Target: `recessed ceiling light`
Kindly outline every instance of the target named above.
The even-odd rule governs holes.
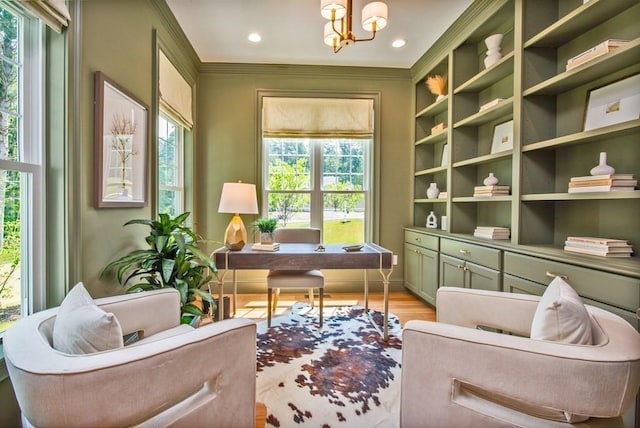
[[[257,33],[251,33],[250,35],[249,33],[248,39],[252,42],[256,43],[261,41],[261,36]]]
[[[397,39],[392,42],[392,46],[395,48],[399,48],[404,46],[406,43],[406,41],[402,39]]]

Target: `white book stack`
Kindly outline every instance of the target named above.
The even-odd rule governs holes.
[[[474,236],[476,237],[488,239],[501,240],[509,239],[510,235],[510,229],[508,228],[492,226],[478,226],[474,231]]]
[[[257,243],[253,244],[252,249],[258,251],[278,251],[280,247],[280,243],[273,243],[269,244],[263,243]]]
[[[503,195],[509,195],[510,190],[510,186],[506,185],[486,185],[482,186],[474,186],[474,192],[473,197],[487,197]]]
[[[567,71],[572,69],[589,61],[605,54],[628,42],[628,40],[618,39],[608,39],[589,49],[571,58],[567,61],[566,68]]]
[[[569,252],[606,257],[616,257],[614,258],[630,257],[633,252],[632,246],[625,240],[614,239],[594,237],[568,237],[565,243],[564,250]]]
[[[633,174],[605,174],[603,175],[572,177],[568,185],[568,193],[604,192],[617,191],[633,191],[638,183]]]

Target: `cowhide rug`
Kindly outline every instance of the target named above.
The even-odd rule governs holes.
[[[371,310],[367,314],[362,307],[355,306],[325,309],[324,327],[320,330],[317,321],[317,308],[311,309],[306,303],[295,303],[290,313],[272,320],[272,327],[267,329],[266,321],[258,323],[257,388],[257,400],[267,405],[267,427],[297,427],[302,426],[327,427],[398,427],[399,421],[401,343],[401,326],[397,316],[389,315],[389,341],[385,343],[373,323],[382,331],[383,313]]]

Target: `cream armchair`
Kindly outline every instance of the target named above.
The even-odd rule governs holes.
[[[402,427],[502,427],[513,426],[530,427],[577,426],[615,426],[620,424],[622,414],[632,405],[640,383],[640,334],[628,323],[619,317],[598,308],[586,306],[591,317],[594,345],[574,345],[529,339],[530,327],[540,297],[527,295],[448,287],[438,289],[437,300],[438,322],[410,321],[404,327],[400,423]],[[486,327],[512,332],[512,336],[476,328]]]
[[[179,294],[173,288],[98,299],[96,304],[117,318],[124,334],[139,332],[144,338],[139,342],[114,350],[82,355],[65,354],[52,349],[52,331],[59,307],[41,311],[20,321],[4,335],[4,353],[10,376],[26,425],[78,427],[106,426],[234,426],[253,427],[255,412],[256,352],[256,324],[248,320],[235,319],[209,324],[196,329],[180,324]]]

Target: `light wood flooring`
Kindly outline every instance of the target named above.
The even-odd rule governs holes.
[[[424,320],[435,321],[436,314],[435,309],[408,291],[394,291],[389,293],[389,312],[395,314],[400,320],[402,325],[411,320]],[[265,294],[238,294],[236,317],[242,317],[254,319],[266,319],[267,298],[265,290]],[[330,292],[325,294],[324,303],[325,307],[332,306],[359,305],[364,306],[364,293],[342,293]],[[281,293],[274,316],[284,313],[294,303],[300,301],[305,302],[309,299],[304,291],[294,293]],[[382,311],[384,306],[382,292],[369,292],[369,308]],[[315,296],[316,306],[318,303],[317,292]]]

